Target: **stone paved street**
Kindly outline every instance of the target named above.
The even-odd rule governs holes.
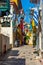
[[[39,61],[35,59],[36,55],[34,54],[33,53],[34,50],[33,50],[32,46],[26,45],[16,48],[14,48],[10,51],[7,53],[6,54],[0,61],[0,65],[41,65]]]

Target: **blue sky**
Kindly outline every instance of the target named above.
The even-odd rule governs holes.
[[[25,17],[25,21],[28,23],[30,23],[30,17],[29,12],[30,14],[30,8],[33,8],[38,6],[35,4],[30,3],[30,0],[21,0],[23,11],[24,9]]]

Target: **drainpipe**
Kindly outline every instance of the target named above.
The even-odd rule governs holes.
[[[0,18],[0,35],[1,33],[1,16]]]
[[[1,41],[3,40],[0,39],[0,46],[1,44],[0,49],[0,55],[2,55],[2,45]],[[0,37],[1,39],[1,16],[0,18]]]

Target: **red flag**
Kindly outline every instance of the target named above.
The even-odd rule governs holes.
[[[20,27],[22,31],[24,28],[23,22],[24,22],[21,18],[20,23]]]

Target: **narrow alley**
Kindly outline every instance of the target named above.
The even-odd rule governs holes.
[[[35,58],[36,56],[37,55],[33,53],[34,51],[33,47],[28,45],[25,45],[23,46],[11,49],[10,51],[6,53],[4,57],[1,59],[0,60],[0,65],[41,65],[38,59],[37,61]]]
[[[0,65],[43,65],[43,0],[0,0]]]

